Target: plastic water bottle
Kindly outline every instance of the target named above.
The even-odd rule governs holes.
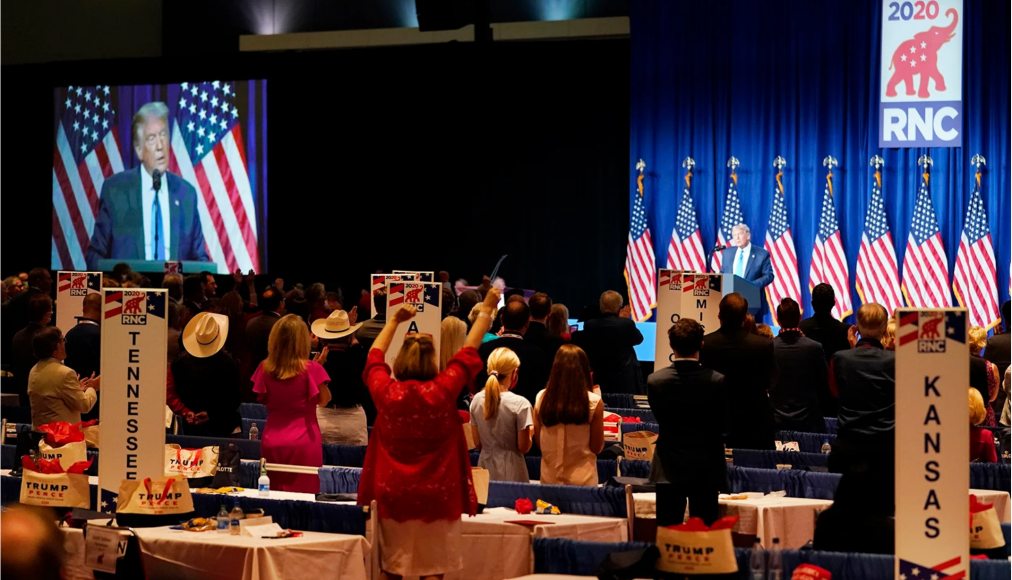
[[[216,517],[217,527],[217,532],[222,533],[229,533],[230,521],[229,515],[224,504],[220,504],[220,509]]]
[[[255,441],[259,439],[259,430],[256,423],[252,422],[249,431],[249,439]]]
[[[827,455],[831,453],[831,446],[828,440],[825,440],[821,446],[820,450],[822,454],[826,454]]]
[[[258,495],[262,497],[268,497],[270,494],[270,480],[265,465],[265,458],[260,458],[260,475],[258,479]]]
[[[766,553],[762,546],[759,538],[756,538],[753,545],[749,561],[749,576],[750,580],[766,580]]]
[[[229,533],[232,535],[240,535],[240,521],[244,518],[244,514],[241,508],[238,500],[237,499],[229,515]]]
[[[772,546],[768,554],[767,580],[782,580],[783,574],[782,553],[779,538],[773,537]]]

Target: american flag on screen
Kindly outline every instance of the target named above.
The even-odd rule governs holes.
[[[656,304],[656,267],[651,235],[647,222],[643,201],[643,186],[645,163],[641,160],[636,164],[639,175],[637,179],[637,191],[632,204],[624,275],[628,284],[629,299],[633,320],[642,321],[649,319]]]
[[[124,169],[115,129],[115,105],[109,85],[93,86],[72,86],[56,91],[56,101],[60,117],[57,123],[53,162],[52,267],[58,270],[84,270],[86,266],[85,257],[99,207],[100,193],[105,179]]]
[[[907,245],[903,261],[903,272],[902,287],[908,306],[920,308],[937,308],[951,306],[949,292],[947,259],[939,226],[928,190],[929,178],[928,172],[924,170],[918,191]]]
[[[978,170],[975,174],[975,185],[969,202],[955,264],[953,289],[959,304],[968,310],[971,325],[989,329],[997,324],[999,320],[996,261],[986,213],[980,191],[981,174]]]
[[[800,304],[800,285],[796,253],[789,223],[782,182],[783,172],[779,168],[774,180],[776,184],[773,201],[773,206],[770,214],[764,247],[770,256],[775,279],[764,289],[774,322],[776,320],[775,309],[785,297],[790,297]]]
[[[833,197],[832,170],[827,173],[818,231],[815,239],[810,267],[810,289],[821,283],[826,283],[834,288],[836,299],[832,311],[833,318],[842,319],[853,312],[849,289],[849,270],[836,213]]]
[[[172,119],[170,171],[177,173],[197,189],[198,209],[209,257],[217,264],[219,273],[233,272],[237,269],[259,271],[257,222],[238,110],[235,104],[235,88],[230,82],[214,80],[209,82],[181,82],[179,100],[175,104],[175,115]]]
[[[717,234],[717,245],[722,249],[726,247],[732,238],[732,230],[734,226],[745,222],[737,189],[737,182],[738,178],[736,172],[732,169],[730,176],[728,189],[725,199],[723,212]],[[721,273],[722,261],[722,251],[715,251],[711,259],[711,271]]]
[[[871,197],[867,211],[857,263],[856,280],[856,289],[863,303],[879,303],[891,314],[897,308],[903,306],[903,299],[900,289],[898,263],[887,219],[881,188],[881,171],[876,169],[871,188]]]
[[[667,268],[701,272],[705,272],[705,253],[702,246],[700,227],[698,221],[691,190],[692,173],[690,169],[684,177],[685,185],[679,206],[668,250],[667,263]]]

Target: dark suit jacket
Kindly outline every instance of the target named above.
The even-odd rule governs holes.
[[[821,344],[827,361],[831,360],[836,352],[851,349],[847,336],[849,326],[829,315],[823,316],[816,315],[801,321],[799,327],[805,336]]]
[[[775,338],[773,342],[776,365],[776,373],[771,393],[775,422],[778,429],[792,430],[821,433],[825,431],[825,423],[821,409],[820,401],[828,391],[827,365],[821,345],[817,342],[791,331]]]
[[[484,388],[487,378],[487,360],[492,351],[501,347],[508,348],[516,353],[520,361],[520,366],[517,385],[513,388],[515,393],[528,399],[534,405],[537,393],[544,388],[547,382],[550,366],[546,364],[544,352],[538,347],[523,339],[510,336],[504,336],[482,344],[479,349],[479,354],[482,360],[482,368],[476,379],[475,392]]]
[[[573,334],[572,342],[586,351],[593,371],[594,381],[600,385],[602,392],[609,393],[628,393],[639,394],[643,392],[643,382],[639,362],[633,347],[641,343],[644,339],[634,321],[610,313],[598,318],[585,321],[583,330]]]
[[[145,259],[145,241],[141,189],[141,166],[114,175],[103,183],[99,213],[86,255],[87,265],[92,269],[98,269],[98,261],[105,258],[116,259]],[[168,189],[171,226],[170,233],[170,246],[168,259],[209,261],[198,213],[195,188],[178,176],[167,172],[165,176]]]
[[[1012,341],[1010,341],[1010,334],[1007,332],[1000,334],[996,334],[988,339],[986,348],[983,355],[985,359],[995,364],[999,370],[999,375],[1003,377],[1006,369],[1010,366],[1010,346],[1012,346]]]
[[[744,278],[760,287],[760,313],[756,323],[761,322],[763,317],[768,310],[764,288],[774,280],[774,274],[769,253],[763,248],[754,244],[750,244],[751,249],[746,265]],[[737,247],[731,247],[723,250],[721,272],[727,274],[733,274],[733,270]]]
[[[649,404],[660,426],[656,452],[668,481],[691,487],[709,487],[714,493],[726,487],[726,465],[724,457],[723,423],[722,418],[725,405],[723,398],[723,375],[692,361],[680,360],[667,367],[655,372],[647,378]]]
[[[267,354],[268,339],[273,326],[280,318],[280,314],[273,312],[265,312],[252,318],[246,323],[245,331],[246,343],[246,351],[249,355],[250,376],[254,369],[266,358]]]
[[[720,329],[705,336],[701,353],[701,364],[724,375],[725,413],[728,430],[727,442],[729,447],[752,449],[774,449],[774,430],[772,410],[768,394],[772,381],[775,365],[772,341],[740,329],[727,330]]]
[[[101,328],[96,324],[78,322],[78,324],[67,332],[65,338],[65,343],[67,355],[64,364],[72,369],[82,377],[90,376],[92,372],[100,375],[100,360]]]
[[[895,352],[883,350],[879,341],[862,339],[855,348],[838,352],[833,358],[833,370],[839,391],[839,418],[838,437],[861,438],[892,436],[895,422]]]

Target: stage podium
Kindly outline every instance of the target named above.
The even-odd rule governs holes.
[[[116,265],[120,263],[124,263],[130,266],[133,271],[143,273],[166,273],[166,262],[162,261],[130,259],[100,259],[98,262],[98,269],[103,272],[111,272]],[[218,264],[208,261],[169,261],[169,263],[179,263],[179,272],[185,274],[194,274],[203,271],[207,271],[213,273],[217,273]]]
[[[761,309],[761,297],[763,291],[761,287],[739,276],[725,273],[723,276],[723,295],[736,292],[742,295],[748,302],[749,307],[748,311],[756,318],[756,322],[761,322],[758,317]]]

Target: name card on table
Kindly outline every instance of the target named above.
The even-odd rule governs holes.
[[[967,499],[969,484],[969,454],[968,397],[969,355],[966,341],[967,322],[965,309],[899,309],[896,335],[895,510],[895,578],[965,577],[969,577],[969,507]]]
[[[658,271],[657,308],[657,321],[655,337],[655,343],[654,372],[670,365],[673,361],[673,353],[670,347],[667,332],[671,326],[681,318],[682,298],[682,277],[686,272],[681,270],[661,269]]]
[[[113,511],[122,481],[162,477],[164,470],[165,445],[164,414],[166,397],[167,307],[168,294],[166,289],[105,289],[103,293],[103,311],[101,351],[102,380],[101,386],[100,433],[102,457],[99,467],[99,511]]]
[[[102,288],[102,272],[97,272],[57,271],[56,314],[56,326],[65,334],[77,324],[77,317],[82,315],[82,307],[84,298],[89,294],[100,293]]]

